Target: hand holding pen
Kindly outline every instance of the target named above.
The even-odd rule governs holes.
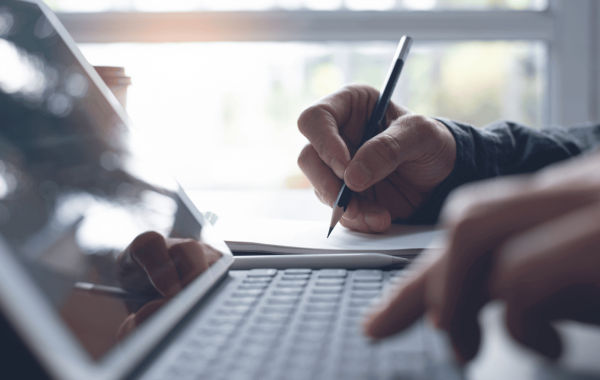
[[[380,95],[376,89],[365,85],[348,85],[321,100],[303,112],[298,121],[299,130],[309,140],[309,144],[303,149],[298,159],[299,165],[312,184],[319,200],[333,207],[344,182],[354,193],[340,222],[345,227],[362,232],[373,233],[382,232],[390,226],[392,220],[407,218],[426,203],[430,192],[449,175],[453,169],[456,155],[456,143],[450,131],[440,122],[434,119],[414,114],[407,109],[390,102],[375,136],[361,145],[366,125],[373,112]]]

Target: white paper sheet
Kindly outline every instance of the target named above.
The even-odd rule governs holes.
[[[327,240],[327,234],[329,227],[328,222],[319,222],[247,218],[237,218],[235,219],[219,219],[214,227],[233,252],[261,252],[279,254],[325,253],[362,253],[367,252],[382,253],[403,256],[413,256],[432,243],[436,237],[443,232],[435,231],[432,227],[393,225],[386,233],[376,234],[369,234],[352,231],[338,224]]]

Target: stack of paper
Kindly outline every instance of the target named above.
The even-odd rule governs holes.
[[[381,234],[369,234],[352,231],[338,224],[329,238],[326,237],[330,225],[326,222],[319,222],[247,218],[240,218],[230,219],[224,218],[218,220],[215,224],[216,229],[232,251],[237,252],[255,252],[279,254],[336,253],[366,253],[370,252],[412,257],[427,247],[436,245],[434,239],[442,233],[429,226],[416,226],[394,225],[387,231]]]

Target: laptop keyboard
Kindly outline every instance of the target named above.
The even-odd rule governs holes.
[[[401,379],[426,378],[427,356],[421,322],[399,336],[379,342],[372,342],[363,335],[361,324],[370,305],[379,298],[384,290],[398,281],[403,273],[399,271],[326,269],[321,270],[299,269],[278,270],[272,269],[257,269],[249,271],[230,272],[234,279],[229,285],[186,331],[182,341],[170,350],[167,363],[151,371],[153,379],[177,379],[186,380],[209,379],[262,379]]]

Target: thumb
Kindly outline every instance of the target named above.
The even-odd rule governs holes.
[[[395,121],[384,131],[365,143],[356,153],[346,169],[344,175],[344,182],[354,191],[363,191],[386,177],[405,161],[413,159],[420,152],[421,138],[423,130],[428,129],[434,124],[431,120],[423,116],[411,114],[399,118]]]

